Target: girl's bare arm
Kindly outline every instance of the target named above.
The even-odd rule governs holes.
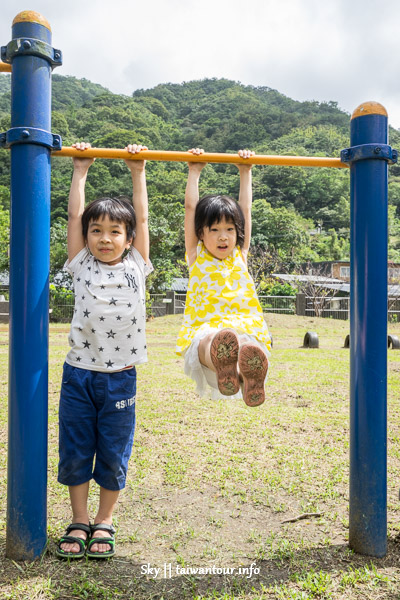
[[[198,239],[195,230],[195,213],[197,204],[199,200],[199,182],[201,171],[207,163],[198,163],[188,162],[189,171],[185,194],[185,247],[188,258],[189,266],[193,264],[197,256],[197,247]],[[194,154],[198,155],[202,154],[205,150],[198,148],[188,151]]]
[[[245,220],[245,238],[242,250],[242,254],[245,262],[247,263],[247,257],[250,245],[251,239],[252,222],[251,221],[252,195],[252,172],[251,174],[252,165],[242,164],[238,164],[237,166],[239,170],[240,176],[239,204],[242,210]],[[247,150],[240,150],[238,155],[244,158],[248,158],[254,155],[254,152]]]

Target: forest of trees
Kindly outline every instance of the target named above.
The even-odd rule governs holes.
[[[141,143],[158,150],[184,150],[196,146],[211,152],[236,152],[240,148],[250,148],[260,154],[289,154],[338,157],[341,149],[349,146],[349,115],[338,108],[335,102],[297,102],[270,88],[247,86],[224,79],[208,79],[177,84],[163,84],[148,90],[136,90],[131,97],[113,94],[101,86],[86,80],[53,75],[52,132],[60,134],[67,146],[78,140],[90,141],[96,147],[123,147],[129,143]],[[253,167],[253,245],[267,257],[266,264],[271,264],[270,256],[288,272],[306,261],[349,259],[349,173],[347,169]],[[155,269],[150,284],[152,292],[163,288],[174,276],[185,273],[184,262],[183,207],[187,165],[179,163],[150,162],[146,167],[150,206],[151,256]],[[72,170],[72,160],[54,157],[52,161],[51,219],[51,267],[53,276],[59,271],[66,257],[66,226],[68,193]],[[123,161],[97,160],[88,173],[87,201],[103,195],[131,195],[130,174]],[[8,269],[8,251],[10,192],[10,156],[8,150],[0,150],[0,272]],[[391,166],[389,182],[390,223],[389,254],[391,261],[400,262],[400,166]],[[237,196],[239,183],[238,171],[233,165],[207,165],[201,177],[201,193],[217,191]],[[10,75],[0,76],[0,132],[10,128]],[[390,128],[390,144],[399,148],[400,131]],[[268,268],[260,274],[268,287]]]

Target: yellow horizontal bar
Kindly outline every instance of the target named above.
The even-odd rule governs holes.
[[[234,164],[269,165],[290,166],[323,167],[348,168],[349,164],[341,162],[339,158],[319,157],[290,156],[268,155],[256,155],[245,160],[236,154],[218,153],[204,153],[200,155],[194,155],[188,152],[174,151],[158,151],[150,150],[142,151],[138,154],[132,154],[127,151],[120,149],[92,148],[81,151],[71,147],[63,147],[62,149],[51,153],[55,156],[81,157],[95,158],[118,159],[145,160],[185,162],[227,163]]]
[[[12,65],[7,63],[0,62],[0,72],[12,72]]]

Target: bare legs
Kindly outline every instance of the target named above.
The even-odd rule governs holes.
[[[265,399],[264,383],[268,368],[268,361],[266,355],[258,345],[246,342],[241,344],[234,330],[224,329],[216,333],[212,333],[204,337],[200,342],[198,351],[200,363],[217,373],[218,388],[223,395],[231,395],[236,394],[242,384],[244,401],[249,406],[257,406],[263,403]]]
[[[89,517],[87,509],[87,504],[89,488],[89,481],[80,485],[74,486],[69,486],[69,491],[71,503],[73,523],[80,523],[89,524]],[[119,491],[113,491],[100,487],[100,498],[98,511],[94,521],[95,524],[105,523],[112,524],[112,515],[119,496]],[[62,543],[61,548],[66,552],[78,552],[80,548],[77,543]],[[109,544],[93,544],[92,549],[93,552],[107,552],[110,548]],[[72,530],[69,535],[86,539],[85,533],[80,530]],[[104,537],[104,532],[98,531],[94,531],[92,537]]]

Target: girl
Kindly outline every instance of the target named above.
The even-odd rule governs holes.
[[[227,195],[206,195],[199,201],[198,185],[201,171],[206,164],[190,162],[185,198],[185,239],[186,253],[190,274],[183,322],[177,341],[177,353],[185,357],[185,373],[193,378],[197,385],[197,392],[204,396],[208,382],[212,390],[211,397],[216,398],[221,397],[216,390],[225,396],[242,397],[248,406],[258,406],[265,401],[264,384],[268,368],[268,358],[271,342],[256,293],[254,283],[246,268],[251,235],[251,210],[252,198],[251,165],[238,164],[240,175],[239,203]],[[243,158],[248,158],[255,153],[242,149],[238,154]],[[198,156],[205,152],[197,148],[189,151]]]

